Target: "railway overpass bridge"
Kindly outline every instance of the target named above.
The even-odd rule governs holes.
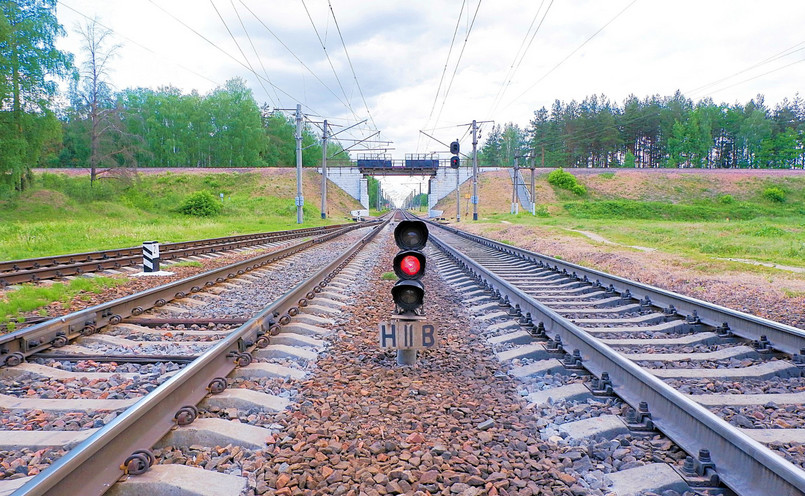
[[[367,176],[431,176],[428,180],[428,208],[430,216],[435,216],[432,211],[437,202],[455,191],[457,178],[459,183],[463,183],[472,177],[472,167],[461,167],[454,169],[447,167],[389,167],[360,167],[356,165],[351,166],[327,168],[327,178],[360,202],[364,208],[369,208],[368,182]],[[498,168],[479,168],[479,174],[486,171],[497,170]],[[322,169],[318,167],[318,172],[322,174]]]

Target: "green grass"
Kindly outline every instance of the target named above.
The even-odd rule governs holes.
[[[789,208],[783,208],[779,204],[775,205],[750,202],[742,202],[728,203],[700,201],[688,204],[651,201],[623,200],[625,199],[580,202],[566,202],[562,205],[570,217],[588,219],[670,220],[675,221],[714,221],[727,219],[734,220],[748,220],[763,217],[774,217],[792,215],[805,216],[805,208],[801,205],[795,205]]]
[[[177,262],[170,265],[170,267],[203,267],[203,263],[196,261],[180,261],[182,262]]]
[[[395,281],[398,279],[395,273],[393,272],[386,272],[381,275],[381,279],[384,280],[391,280]]]
[[[325,225],[345,222],[346,218],[330,218],[322,220],[315,202],[308,199],[304,208],[303,226],[296,223],[295,189],[273,177],[263,177],[258,174],[186,174],[145,175],[132,182],[113,180],[98,181],[91,189],[87,177],[70,177],[48,173],[38,175],[32,188],[22,194],[0,199],[0,260],[7,260],[135,246],[146,240],[170,242]],[[223,212],[219,215],[201,218],[181,214],[178,210],[184,199],[194,191],[210,190],[216,197],[224,192]]]
[[[798,217],[762,217],[746,220],[685,221],[660,219],[619,219],[605,218],[581,219],[562,215],[546,219],[529,216],[505,215],[494,220],[496,229],[506,229],[505,225],[499,225],[500,220],[506,220],[512,223],[538,227],[559,233],[564,236],[584,236],[578,233],[568,232],[566,228],[597,233],[610,241],[626,246],[650,247],[662,252],[677,254],[689,257],[692,263],[703,263],[716,258],[741,258],[801,267],[805,258],[805,227]],[[772,269],[741,264],[747,271],[767,271]]]
[[[538,227],[567,236],[576,236],[566,228],[597,233],[610,241],[626,246],[641,246],[684,256],[698,269],[708,271],[707,265],[717,258],[741,258],[784,265],[802,266],[805,259],[805,211],[803,200],[804,184],[797,189],[788,187],[788,198],[796,197],[798,201],[777,202],[763,197],[761,187],[755,199],[741,201],[725,202],[715,193],[710,201],[700,198],[687,203],[593,198],[561,201],[562,210],[548,217],[535,217],[529,213],[488,215],[487,221],[498,225],[493,229],[507,229],[501,222]],[[765,272],[773,270],[765,267],[734,263],[729,267],[755,272]]]
[[[559,188],[554,190],[556,201],[538,206],[545,215],[533,216],[525,211],[515,215],[502,212],[505,207],[499,202],[499,213],[484,213],[480,221],[489,224],[483,230],[485,236],[495,238],[498,232],[510,230],[509,223],[534,228],[534,237],[560,236],[569,243],[576,243],[575,238],[585,238],[582,242],[596,244],[585,236],[567,230],[590,231],[622,246],[648,247],[664,253],[679,255],[681,264],[707,274],[729,270],[766,274],[780,274],[779,269],[716,259],[737,258],[800,267],[805,265],[805,175],[774,177],[753,177],[731,183],[725,183],[725,188],[711,178],[694,175],[653,180],[649,174],[641,183],[628,183],[624,186],[640,185],[640,189],[624,187],[623,194],[632,198],[623,198],[617,189],[590,187],[586,196],[581,197]],[[579,181],[618,181],[623,176],[604,172],[593,176],[579,175]],[[546,182],[547,178],[543,174],[538,180]],[[804,276],[792,273],[790,277],[799,278]],[[602,250],[616,249],[601,245]]]
[[[53,302],[60,302],[66,306],[75,296],[85,296],[88,300],[91,293],[101,293],[105,288],[115,287],[126,283],[128,279],[122,278],[96,277],[92,278],[77,278],[65,283],[55,283],[49,286],[22,285],[19,289],[6,292],[0,301],[0,323],[23,322],[22,314],[42,309]]]

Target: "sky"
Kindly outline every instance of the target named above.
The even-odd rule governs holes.
[[[79,26],[93,18],[110,30],[120,47],[111,63],[110,79],[116,89],[171,86],[204,94],[237,76],[246,81],[258,103],[281,109],[294,109],[298,103],[310,121],[328,120],[334,133],[365,120],[339,135],[345,147],[365,138],[389,143],[364,144],[385,149],[365,151],[356,146],[353,153],[388,153],[398,160],[410,153],[448,152],[446,144],[460,138],[463,154],[472,150],[469,122],[491,121],[480,125],[480,142],[493,125],[512,122],[525,129],[536,110],[554,103],[603,94],[618,104],[628,96],[671,95],[678,89],[694,101],[711,97],[715,102],[744,103],[762,93],[770,107],[805,90],[805,2],[799,0],[308,0],[58,0],[57,15],[66,32],[57,45],[82,60]],[[387,189],[414,188],[396,183]]]

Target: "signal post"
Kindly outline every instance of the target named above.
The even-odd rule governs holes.
[[[422,307],[424,302],[424,285],[420,280],[425,273],[426,258],[422,250],[426,244],[429,230],[424,222],[417,220],[403,220],[396,226],[394,234],[395,242],[400,249],[393,261],[394,272],[399,279],[391,291],[395,305],[395,309],[389,322],[380,322],[379,327],[380,347],[397,349],[397,365],[411,365],[416,363],[417,350],[437,347],[438,339],[435,325],[427,323]]]

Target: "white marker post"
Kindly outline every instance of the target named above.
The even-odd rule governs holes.
[[[143,271],[147,273],[160,271],[159,265],[160,261],[159,248],[159,241],[148,241],[143,243]]]

